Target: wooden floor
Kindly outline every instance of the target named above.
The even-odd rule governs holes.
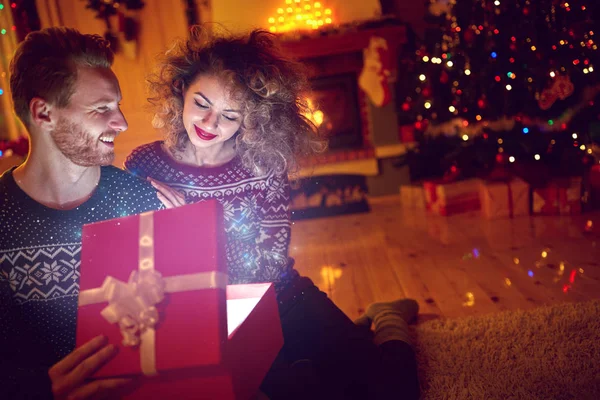
[[[301,221],[293,225],[291,252],[300,273],[309,277],[351,318],[358,316],[370,302],[409,297],[416,299],[421,305],[421,322],[430,318],[487,314],[509,309],[526,309],[542,305],[600,298],[600,212],[571,217],[527,217],[489,221],[474,213],[448,217],[431,216],[421,210],[403,209],[397,197],[374,199],[370,213]]]

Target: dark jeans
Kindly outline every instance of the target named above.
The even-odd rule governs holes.
[[[411,346],[401,341],[388,342],[379,347],[373,343],[371,331],[356,325],[322,292],[307,278],[301,277],[279,295],[280,313],[284,339],[284,346],[262,384],[261,390],[272,399],[329,399],[351,400],[356,399],[417,399],[419,395],[415,356]]]

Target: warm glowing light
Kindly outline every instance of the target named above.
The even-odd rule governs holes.
[[[591,148],[588,148],[587,151],[588,154],[592,154],[593,152]]]
[[[463,141],[468,141],[469,137],[467,134],[463,134],[462,137]]]
[[[452,61],[448,61],[447,64],[448,67],[452,67],[453,66],[453,62]]]
[[[573,133],[572,136],[573,139],[577,139],[578,136],[577,133]]]
[[[313,113],[313,115],[314,121],[316,126],[318,127],[323,123],[324,117],[324,113],[320,110],[318,110]]]
[[[449,109],[450,112],[454,113],[456,110],[457,109],[453,106],[450,106]]]
[[[519,258],[516,257],[514,258],[513,259],[514,264],[518,265],[520,262]]]
[[[513,284],[512,283],[510,279],[509,278],[505,278],[505,280],[504,281],[506,286],[509,287]]]
[[[538,154],[535,154],[534,157],[535,160],[540,160],[541,158],[542,157]]]
[[[543,258],[547,258],[548,254],[548,252],[544,250],[543,252],[542,250],[541,257]]]
[[[509,83],[508,85],[507,83],[506,88],[508,91],[512,90],[512,87]]]
[[[426,76],[423,74],[422,73],[419,77],[420,82],[421,81],[425,81],[426,80]]]
[[[550,77],[554,78],[556,75],[554,71],[551,71],[550,73]]]
[[[501,5],[499,4],[501,4],[499,0],[495,0],[494,3],[494,5],[499,6]]]
[[[465,296],[466,296],[466,300],[463,304],[463,306],[470,307],[474,306],[475,302],[475,297],[473,293],[471,292],[467,292]]]
[[[536,49],[536,46],[531,46],[531,50],[534,51],[536,51],[537,47]]]
[[[502,143],[503,145],[503,139],[501,138],[500,137],[497,141],[497,143],[501,145]]]
[[[271,26],[269,30],[272,32],[286,32],[294,30],[304,30],[308,29],[317,30],[326,24],[333,24],[332,11],[331,9],[322,10],[322,2],[316,2],[313,4],[305,4],[310,0],[286,0],[287,7],[285,9],[281,8],[277,9],[278,17],[269,17],[268,21]],[[327,18],[322,18],[323,13],[327,15]],[[294,7],[290,6],[295,3]]]
[[[323,123],[325,117],[323,112],[319,109],[316,109],[315,105],[312,99],[308,98],[307,100],[307,104],[309,108],[312,112],[305,113],[304,116],[312,122],[318,127]]]
[[[336,267],[330,265],[326,265],[321,268],[321,276],[324,282],[326,287],[330,289],[334,286],[336,280],[340,279],[343,273],[342,268]]]
[[[477,121],[481,121],[482,120],[482,116],[480,115],[476,115],[476,117],[475,117]]]
[[[471,73],[472,72],[468,69],[465,69],[465,75],[469,76]]]
[[[515,158],[514,156],[510,156],[509,158],[509,162],[512,163],[514,163],[516,159]]]
[[[424,103],[424,107],[427,109],[430,109],[432,105],[431,102],[427,101]]]
[[[429,60],[430,60],[428,56],[425,56],[422,58],[423,62],[429,62]]]
[[[586,148],[586,147],[583,143],[580,147],[581,150],[585,150]]]

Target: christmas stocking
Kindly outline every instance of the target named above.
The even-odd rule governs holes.
[[[387,43],[384,38],[372,37],[369,44],[368,48],[363,51],[364,65],[358,81],[360,87],[369,97],[373,104],[379,107],[383,107],[389,103],[391,99],[391,93],[388,83],[388,79],[390,75],[390,58]]]

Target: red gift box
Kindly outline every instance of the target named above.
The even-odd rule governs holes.
[[[424,182],[423,187],[425,192],[426,206],[427,210],[443,216],[479,210],[481,205],[479,195],[479,179],[468,179],[464,180],[451,182],[435,181],[428,181]]]
[[[524,181],[518,178],[498,181],[482,181],[480,188],[480,195],[482,215],[488,218],[502,218],[529,215],[529,185]]]
[[[130,395],[126,396],[126,400],[159,399],[184,399],[205,400],[214,399],[223,400],[236,399],[245,400],[253,398],[257,394],[260,385],[283,344],[283,340],[275,292],[272,284],[227,285],[227,305],[229,334],[222,364],[216,368],[180,370],[173,374],[145,379],[140,387]]]
[[[221,205],[215,201],[206,201],[178,208],[153,212],[85,225],[83,229],[80,288],[77,331],[77,347],[100,334],[107,336],[109,342],[120,347],[117,356],[95,374],[95,378],[135,375],[157,376],[144,379],[144,383],[131,397],[148,396],[148,387],[155,386],[171,393],[177,388],[189,387],[191,391],[182,392],[178,398],[199,398],[198,391],[221,393],[218,398],[237,398],[251,386],[256,390],[281,346],[281,330],[274,292],[269,285],[240,285],[235,289],[227,289],[226,265],[224,259],[225,240]],[[245,372],[255,379],[240,383],[239,373],[234,364],[250,355],[237,353],[240,348],[252,353],[258,365],[253,367],[263,375],[254,378],[255,371]],[[264,354],[254,354],[255,348],[242,346],[238,343],[256,345],[254,338],[267,330],[273,338]],[[228,319],[241,312],[242,316],[236,321],[229,321],[230,328],[238,328],[227,337]],[[269,324],[268,328],[256,328],[256,319]],[[216,385],[213,389],[196,387],[191,381],[209,386]],[[243,311],[243,301],[256,305]]]
[[[533,189],[531,198],[532,204],[532,214],[537,215],[575,215],[580,214],[582,210],[581,193],[582,177],[555,178],[549,185],[542,188],[537,188]]]

